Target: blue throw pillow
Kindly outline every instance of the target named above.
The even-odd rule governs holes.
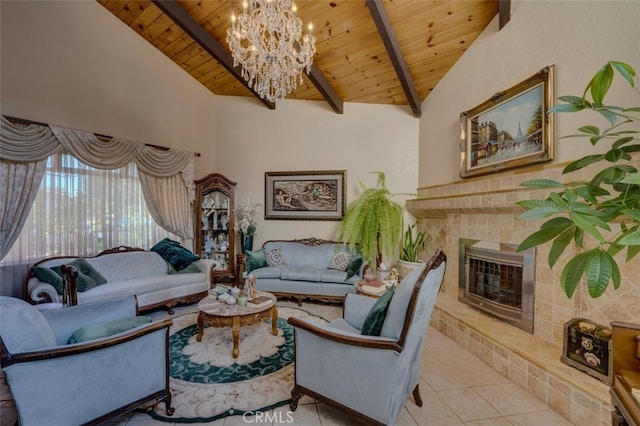
[[[199,257],[195,255],[190,251],[182,246],[181,246],[179,242],[168,239],[170,238],[165,238],[152,247],[151,251],[158,253],[162,258],[173,266],[177,271],[181,271],[195,261],[199,260]]]
[[[146,316],[139,316],[135,317],[127,318],[95,324],[81,328],[75,331],[69,339],[68,342],[70,344],[94,340],[120,333],[128,330],[151,322],[153,318]]]
[[[64,265],[77,267],[78,275],[77,288],[78,292],[84,292],[107,282],[105,278],[83,258],[79,258]],[[56,273],[62,278],[61,266],[49,268]],[[62,287],[57,291],[62,295]]]
[[[259,268],[266,267],[268,266],[264,249],[262,249],[255,251],[246,251],[245,255],[245,259],[246,271],[247,273]]]
[[[388,308],[394,294],[395,286],[393,286],[380,297],[373,306],[365,319],[361,332],[362,335],[379,336],[384,323]]]

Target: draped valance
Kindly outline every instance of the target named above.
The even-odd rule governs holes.
[[[132,140],[114,137],[106,138],[97,136],[90,132],[53,125],[14,123],[2,115],[0,119],[0,176],[6,177],[0,180],[0,200],[8,204],[5,209],[0,209],[0,228],[5,230],[0,236],[0,260],[12,245],[23,225],[44,173],[45,161],[49,156],[61,150],[69,153],[83,163],[98,169],[116,169],[132,162],[136,164],[147,205],[154,220],[163,228],[185,239],[193,239],[192,214],[191,205],[195,199],[194,175],[195,171],[194,152],[171,149],[163,150]],[[32,194],[12,199],[9,195],[23,193],[28,187]],[[37,172],[27,173],[34,166]],[[18,179],[14,177],[23,175],[26,179]]]

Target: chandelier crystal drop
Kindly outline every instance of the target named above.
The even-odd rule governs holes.
[[[297,16],[294,0],[243,0],[243,12],[239,16],[231,15],[231,27],[227,29],[227,42],[231,50],[234,67],[240,64],[242,68],[242,76],[253,90],[263,99],[273,102],[284,97],[295,89],[298,83],[303,83],[302,72],[305,68],[308,75],[311,68],[315,51],[315,38],[311,33],[313,25],[309,24],[309,32],[302,37],[302,22]]]

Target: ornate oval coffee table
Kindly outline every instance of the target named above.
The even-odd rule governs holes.
[[[278,312],[276,306],[276,296],[270,293],[262,291],[257,291],[257,296],[266,296],[272,301],[268,304],[259,308],[253,308],[248,306],[230,305],[210,297],[205,297],[198,304],[199,312],[197,323],[199,331],[196,340],[201,342],[204,331],[204,326],[221,327],[232,326],[233,348],[233,358],[238,358],[239,352],[239,335],[240,327],[244,325],[253,325],[271,318],[272,324],[272,335],[278,335],[277,326]]]

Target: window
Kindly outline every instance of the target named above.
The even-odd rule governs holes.
[[[21,233],[7,256],[2,260],[1,264],[32,263],[46,257],[67,255],[92,256],[105,249],[121,246],[139,247],[149,249],[158,241],[166,237],[173,239],[177,237],[159,227],[152,219],[146,207],[135,164],[131,163],[121,169],[101,170],[85,165],[70,155],[59,153],[49,157],[40,189]]]

